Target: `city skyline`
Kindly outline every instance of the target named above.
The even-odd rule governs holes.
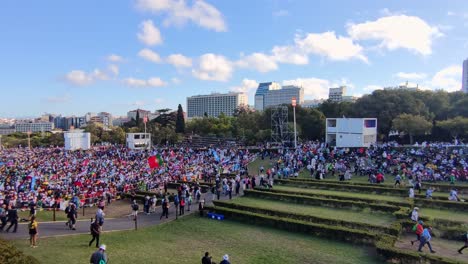
[[[254,94],[260,82],[277,82],[283,85],[299,85],[303,87],[306,100],[328,98],[328,88],[346,85],[349,96],[359,96],[387,86],[396,86],[407,81],[425,89],[462,90],[462,63],[467,58],[468,38],[465,33],[468,28],[468,1],[449,1],[442,6],[439,1],[363,1],[356,4],[340,1],[317,3],[310,1],[273,1],[269,0],[247,1],[159,1],[155,0],[95,1],[88,0],[75,3],[57,1],[46,3],[6,1],[0,11],[0,29],[3,33],[0,65],[2,98],[0,117],[34,117],[47,112],[66,116],[105,111],[117,116],[124,116],[127,111],[139,108],[151,110],[166,108],[176,109],[179,103],[186,109],[186,98],[193,95],[234,92],[247,92],[250,105],[254,105]]]

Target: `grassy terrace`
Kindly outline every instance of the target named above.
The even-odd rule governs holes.
[[[401,202],[405,202],[406,200],[405,198],[396,196],[391,196],[372,194],[357,193],[353,192],[337,191],[326,190],[316,189],[303,188],[291,187],[275,185],[273,189],[284,191],[295,192],[299,192],[307,194],[307,193],[321,195],[334,195],[344,197],[357,198],[361,198],[374,199],[377,201],[386,201]]]
[[[208,251],[214,256],[213,260],[218,264],[224,254],[229,254],[231,263],[259,264],[306,263],[379,263],[378,259],[374,258],[371,249],[298,234],[228,221],[218,221],[192,216],[188,216],[176,221],[135,231],[127,231],[108,233],[101,236],[101,241],[107,245],[107,251],[111,263],[129,263],[133,261],[140,263],[163,263],[168,264],[200,263],[203,252]],[[66,260],[67,264],[82,263],[88,263],[90,255],[96,249],[86,246],[91,236],[85,235],[42,239],[39,240],[39,248],[33,249],[28,247],[28,240],[19,240],[14,242],[16,246],[27,254],[35,257],[42,263],[53,263],[59,260]]]
[[[420,208],[420,212],[419,212],[421,216],[428,216],[432,218],[443,219],[455,221],[464,222],[468,225],[468,212],[466,212],[450,210],[432,209],[428,208]]]
[[[378,213],[374,212],[360,211],[341,209],[328,208],[324,207],[293,204],[277,201],[244,197],[241,197],[229,202],[249,206],[254,206],[262,208],[286,212],[298,213],[335,219],[345,219],[351,221],[379,225],[388,226],[396,219],[390,214]]]
[[[252,162],[248,164],[248,171],[249,175],[253,176],[254,175],[258,175],[259,173],[259,169],[262,165],[265,169],[265,171],[269,168],[273,167],[277,160],[275,159],[264,158],[266,159],[262,160],[261,157],[259,157]]]

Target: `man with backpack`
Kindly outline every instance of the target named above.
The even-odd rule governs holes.
[[[98,248],[101,230],[100,231],[100,226],[97,220],[97,218],[94,222],[92,218],[91,220],[90,231],[93,238],[92,239],[89,243],[89,247],[91,246],[94,241],[96,241],[96,248]]]
[[[420,241],[421,237],[421,233],[422,234],[424,229],[423,226],[423,221],[421,220],[419,220],[418,223],[417,223],[413,226],[412,231],[416,233],[417,238],[416,240],[412,240],[411,243],[413,246],[414,244],[414,242]]]
[[[462,236],[462,240],[464,241],[464,246],[461,247],[458,251],[459,254],[462,254],[462,251],[466,248],[468,248],[468,231]]]
[[[97,251],[93,253],[90,259],[90,264],[104,264],[108,263],[108,257],[105,251],[106,251],[106,245],[101,245]]]

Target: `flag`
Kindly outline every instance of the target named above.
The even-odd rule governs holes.
[[[87,159],[82,162],[82,166],[87,166],[89,163],[89,159]]]
[[[148,117],[146,114],[143,119],[144,124],[146,124],[148,121]]]
[[[149,167],[153,169],[155,168],[159,168],[164,163],[160,155],[159,154],[155,156],[150,156],[148,159],[148,163]]]

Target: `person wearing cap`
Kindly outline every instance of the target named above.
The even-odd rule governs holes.
[[[419,212],[419,208],[418,207],[414,207],[414,208],[411,214],[411,220],[415,222],[417,222],[419,217],[418,210]]]
[[[108,257],[105,251],[106,251],[106,245],[101,245],[98,250],[93,253],[90,259],[90,264],[97,264],[108,263]]]
[[[413,230],[415,233],[417,237],[417,239],[416,240],[412,240],[411,243],[413,246],[414,244],[414,242],[420,241],[421,235],[422,234],[424,229],[423,226],[423,221],[421,220],[419,220],[418,223],[413,226]]]
[[[230,264],[229,259],[229,257],[226,253],[223,257],[223,260],[219,263],[222,264]]]

